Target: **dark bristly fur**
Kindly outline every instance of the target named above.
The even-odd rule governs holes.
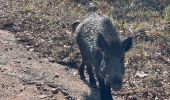
[[[101,100],[112,100],[111,89],[116,90],[120,90],[122,86],[122,82],[125,70],[124,67],[124,58],[125,52],[126,52],[131,48],[132,44],[132,38],[130,37],[123,41],[121,41],[119,37],[119,33],[117,32],[116,28],[111,22],[108,17],[104,16],[101,17],[101,16],[94,14],[85,19],[83,22],[76,24],[78,23],[73,24],[73,28],[75,26],[77,26],[75,29],[76,36],[77,34],[76,40],[81,53],[82,59],[82,63],[79,69],[81,79],[85,79],[84,71],[84,67],[86,64],[88,75],[89,73],[89,79],[91,86],[96,86],[96,81],[94,75],[94,73],[99,83],[100,93]],[[94,71],[92,67],[92,66],[94,66]]]

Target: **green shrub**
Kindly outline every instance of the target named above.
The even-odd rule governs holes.
[[[165,9],[165,20],[166,22],[170,22],[170,5],[168,5]]]

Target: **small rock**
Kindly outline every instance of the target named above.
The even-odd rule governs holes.
[[[59,74],[57,72],[54,77],[59,78]]]
[[[56,88],[52,88],[51,90],[53,94],[58,94],[59,90]]]
[[[36,83],[36,86],[40,86],[44,84],[42,83]]]
[[[0,68],[0,72],[4,72],[8,69],[2,68],[4,69]]]
[[[65,58],[62,60],[62,61],[66,63],[68,63],[69,62],[71,58],[69,57]]]
[[[0,87],[5,88],[5,84],[1,84],[3,85]]]
[[[76,71],[72,73],[74,74],[72,75],[76,75],[75,76],[79,73]]]
[[[50,89],[46,88],[43,88],[43,91],[48,91]]]
[[[70,35],[73,33],[67,30],[65,30],[66,33]]]
[[[54,41],[50,40],[47,42],[51,43]]]
[[[148,94],[147,90],[146,92],[145,92],[141,95],[145,98],[147,98]]]
[[[62,91],[63,95],[68,96],[68,93],[64,91]]]
[[[29,49],[34,47],[29,45],[28,45],[24,46]]]
[[[36,83],[36,86],[38,90],[40,90],[42,85],[42,83]]]
[[[44,39],[40,39],[41,42],[45,42],[45,40]]]
[[[142,78],[148,76],[147,74],[146,74],[142,71],[138,72],[140,71],[137,71],[135,76],[138,77]]]
[[[38,96],[40,99],[42,99],[48,97],[48,95],[42,95]]]
[[[70,68],[69,67],[65,67],[65,69],[67,72]]]
[[[30,60],[33,58],[29,57],[26,59]]]
[[[48,57],[49,61],[50,62],[54,63],[55,61],[55,59],[51,57]]]
[[[72,100],[72,97],[70,96],[65,96],[66,100]]]
[[[20,92],[23,92],[23,89],[19,89]]]
[[[133,96],[129,96],[128,99],[129,100],[137,100],[137,96],[135,95],[131,95]]]
[[[32,52],[34,51],[34,48],[30,48],[29,51]]]
[[[71,46],[64,45],[63,47],[66,48],[70,48]]]
[[[98,9],[97,6],[91,3],[90,2],[89,9],[87,10],[92,11],[96,11]]]
[[[42,63],[44,61],[40,60],[39,62]]]
[[[38,91],[39,90],[41,89],[41,86],[36,86]]]
[[[49,87],[53,88],[57,88],[57,85],[53,84],[48,84]]]
[[[35,84],[35,81],[31,80],[27,79],[29,80],[23,79],[23,83],[24,82],[27,84]]]
[[[3,49],[6,51],[8,51],[8,48]]]
[[[14,60],[13,62],[17,63],[21,63],[21,61]]]

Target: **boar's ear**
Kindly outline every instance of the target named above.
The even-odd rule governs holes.
[[[107,50],[108,46],[108,44],[106,40],[105,39],[102,34],[99,34],[97,41],[98,46],[104,51],[105,50]]]
[[[129,37],[125,39],[122,43],[122,46],[124,49],[126,53],[132,46],[133,42],[132,41],[132,37]]]

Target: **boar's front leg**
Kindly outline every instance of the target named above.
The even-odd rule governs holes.
[[[96,52],[95,55],[95,64],[94,68],[96,76],[97,79],[99,83],[100,95],[101,100],[112,100],[111,90],[110,85],[105,83],[105,80],[103,75],[102,77],[101,70],[101,62],[103,58],[102,59],[102,54],[100,52]]]
[[[100,77],[97,77],[99,83],[100,95],[101,100],[112,100],[111,90],[110,85],[106,85],[105,82],[105,80],[99,76]]]
[[[84,70],[85,64],[83,61],[78,70],[80,75],[80,79],[85,80]]]

